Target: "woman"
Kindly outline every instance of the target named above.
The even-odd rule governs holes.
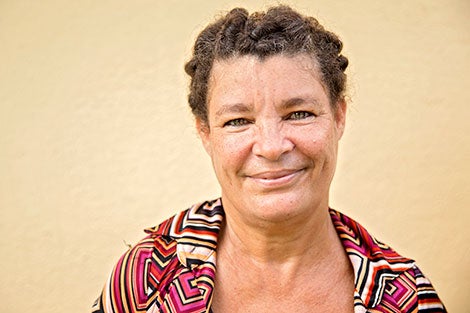
[[[333,33],[326,31],[314,18],[302,16],[287,6],[276,6],[263,13],[248,14],[245,9],[235,9],[203,30],[195,43],[193,56],[185,68],[191,79],[189,102],[196,119],[196,126],[204,146],[212,161],[222,192],[220,199],[197,204],[153,228],[147,230],[148,236],[127,252],[117,264],[94,308],[95,312],[424,312],[446,312],[431,284],[412,260],[399,255],[386,245],[377,241],[356,222],[329,207],[329,189],[336,165],[338,143],[344,131],[346,112],[345,91],[347,59],[341,55],[342,43]]]

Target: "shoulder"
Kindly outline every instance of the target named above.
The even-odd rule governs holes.
[[[341,241],[354,269],[356,282],[356,291],[361,300],[361,304],[368,308],[374,308],[379,309],[383,312],[415,312],[418,308],[420,312],[445,312],[445,309],[429,279],[425,277],[414,260],[401,255],[388,245],[378,240],[373,236],[360,224],[351,218],[337,211],[330,209],[330,216]]]
[[[95,303],[92,312],[134,312],[142,310],[148,310],[155,302],[156,295],[169,284],[178,268],[187,266],[192,261],[191,251],[200,251],[202,245],[211,247],[210,251],[215,250],[217,235],[223,215],[220,200],[214,200],[198,203],[185,210],[178,213],[154,227],[145,229],[146,236],[122,255],[114,267],[103,290],[101,295]]]
[[[175,262],[176,242],[169,237],[161,236],[153,236],[149,233],[148,235],[126,251],[118,260],[113,268],[99,297],[95,302],[92,308],[93,313],[135,312],[148,311],[150,305],[148,300],[155,291],[157,287],[161,283],[166,271],[175,266]]]
[[[400,309],[400,312],[430,312],[446,312],[446,310],[436,291],[430,281],[421,271],[416,264],[408,270],[401,273],[393,279],[390,279],[385,286],[383,295],[380,302],[376,307],[389,312],[394,312],[393,310]]]
[[[116,267],[120,273],[127,272],[129,277],[138,276],[144,277],[149,274],[144,270],[152,270],[152,266],[159,269],[151,274],[153,279],[156,283],[161,284],[166,272],[180,263],[184,263],[184,258],[183,253],[187,250],[193,250],[205,246],[215,250],[216,246],[217,237],[221,224],[223,213],[220,200],[213,200],[199,203],[193,205],[189,208],[178,213],[154,227],[145,229],[147,236],[141,240],[133,247],[122,256]],[[144,264],[148,265],[138,267],[137,264]]]

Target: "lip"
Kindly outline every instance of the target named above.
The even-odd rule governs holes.
[[[301,169],[287,169],[271,171],[265,171],[250,175],[246,176],[257,184],[269,188],[276,188],[283,187],[288,185],[296,179],[304,170],[303,168]]]

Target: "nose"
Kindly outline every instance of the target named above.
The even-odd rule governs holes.
[[[257,126],[257,131],[255,137],[255,141],[252,148],[253,153],[258,156],[272,161],[276,161],[280,159],[282,155],[292,150],[295,146],[293,142],[287,137],[282,128],[282,126],[275,123],[268,123]]]

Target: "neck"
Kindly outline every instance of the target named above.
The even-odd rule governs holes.
[[[288,264],[301,266],[307,263],[311,266],[315,263],[320,263],[328,257],[334,249],[341,245],[329,215],[327,204],[315,209],[307,216],[298,216],[294,218],[287,218],[281,222],[258,221],[246,220],[235,215],[227,215],[218,243],[219,251],[234,259],[239,261],[244,258],[249,262],[254,263],[260,267]]]

